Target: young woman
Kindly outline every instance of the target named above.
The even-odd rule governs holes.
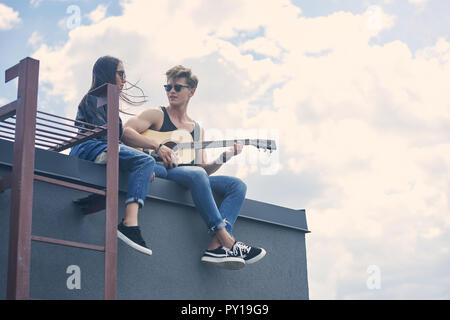
[[[144,206],[144,202],[151,182],[154,178],[155,161],[153,157],[123,144],[121,140],[126,140],[121,120],[119,117],[119,166],[130,172],[127,191],[125,217],[118,226],[118,237],[133,248],[150,256],[153,252],[148,248],[142,237],[138,222],[138,210]],[[96,125],[105,125],[107,120],[107,112],[106,97],[97,97],[91,94],[92,90],[106,83],[115,84],[121,89],[120,98],[125,101],[133,104],[133,101],[129,99],[123,89],[126,82],[125,72],[123,64],[119,59],[109,56],[105,56],[98,59],[93,68],[93,75],[91,87],[87,94],[83,98],[79,104],[76,119],[88,123]],[[70,155],[78,157],[82,159],[101,163],[106,151],[107,144],[106,135],[81,143],[71,149]]]

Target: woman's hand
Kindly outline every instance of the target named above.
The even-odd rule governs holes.
[[[161,145],[158,150],[157,154],[160,156],[163,161],[165,167],[169,169],[173,168],[178,166],[178,158],[172,149],[164,145]]]

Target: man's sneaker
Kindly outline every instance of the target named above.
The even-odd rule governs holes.
[[[263,248],[251,247],[241,242],[235,242],[231,250],[232,250],[235,255],[240,256],[243,258],[246,264],[251,264],[256,262],[260,260],[266,255],[266,252]]]
[[[201,259],[202,262],[220,267],[227,269],[236,270],[243,268],[245,266],[245,262],[243,258],[237,255],[232,251],[224,247],[220,247],[213,250],[206,250]]]
[[[122,221],[118,226],[118,238],[125,242],[126,244],[139,251],[148,255],[152,255],[152,251],[147,247],[145,242],[142,237],[139,226],[134,226],[128,227],[124,225]]]

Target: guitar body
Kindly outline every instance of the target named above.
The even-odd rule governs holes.
[[[191,134],[187,130],[181,129],[176,130],[167,132],[162,132],[148,129],[140,134],[159,143],[157,144],[162,144],[172,149],[177,156],[179,160],[179,164],[188,164],[192,163],[195,159],[195,150],[192,148],[188,148],[178,149],[177,146],[182,143],[193,143],[193,139]],[[141,151],[145,151],[141,148],[136,148]]]

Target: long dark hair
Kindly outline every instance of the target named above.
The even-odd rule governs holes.
[[[116,73],[118,65],[121,61],[115,57],[109,56],[105,56],[98,58],[94,65],[93,70],[91,88],[90,86],[89,92],[102,85],[106,83],[116,84]],[[147,98],[141,88],[137,86],[137,83],[131,83],[127,81],[124,86],[120,93],[120,99],[126,103],[133,106],[139,106],[147,102]],[[136,95],[127,92],[125,92],[132,89],[140,90],[140,94]],[[135,115],[126,112],[120,109],[121,112],[131,115]]]

